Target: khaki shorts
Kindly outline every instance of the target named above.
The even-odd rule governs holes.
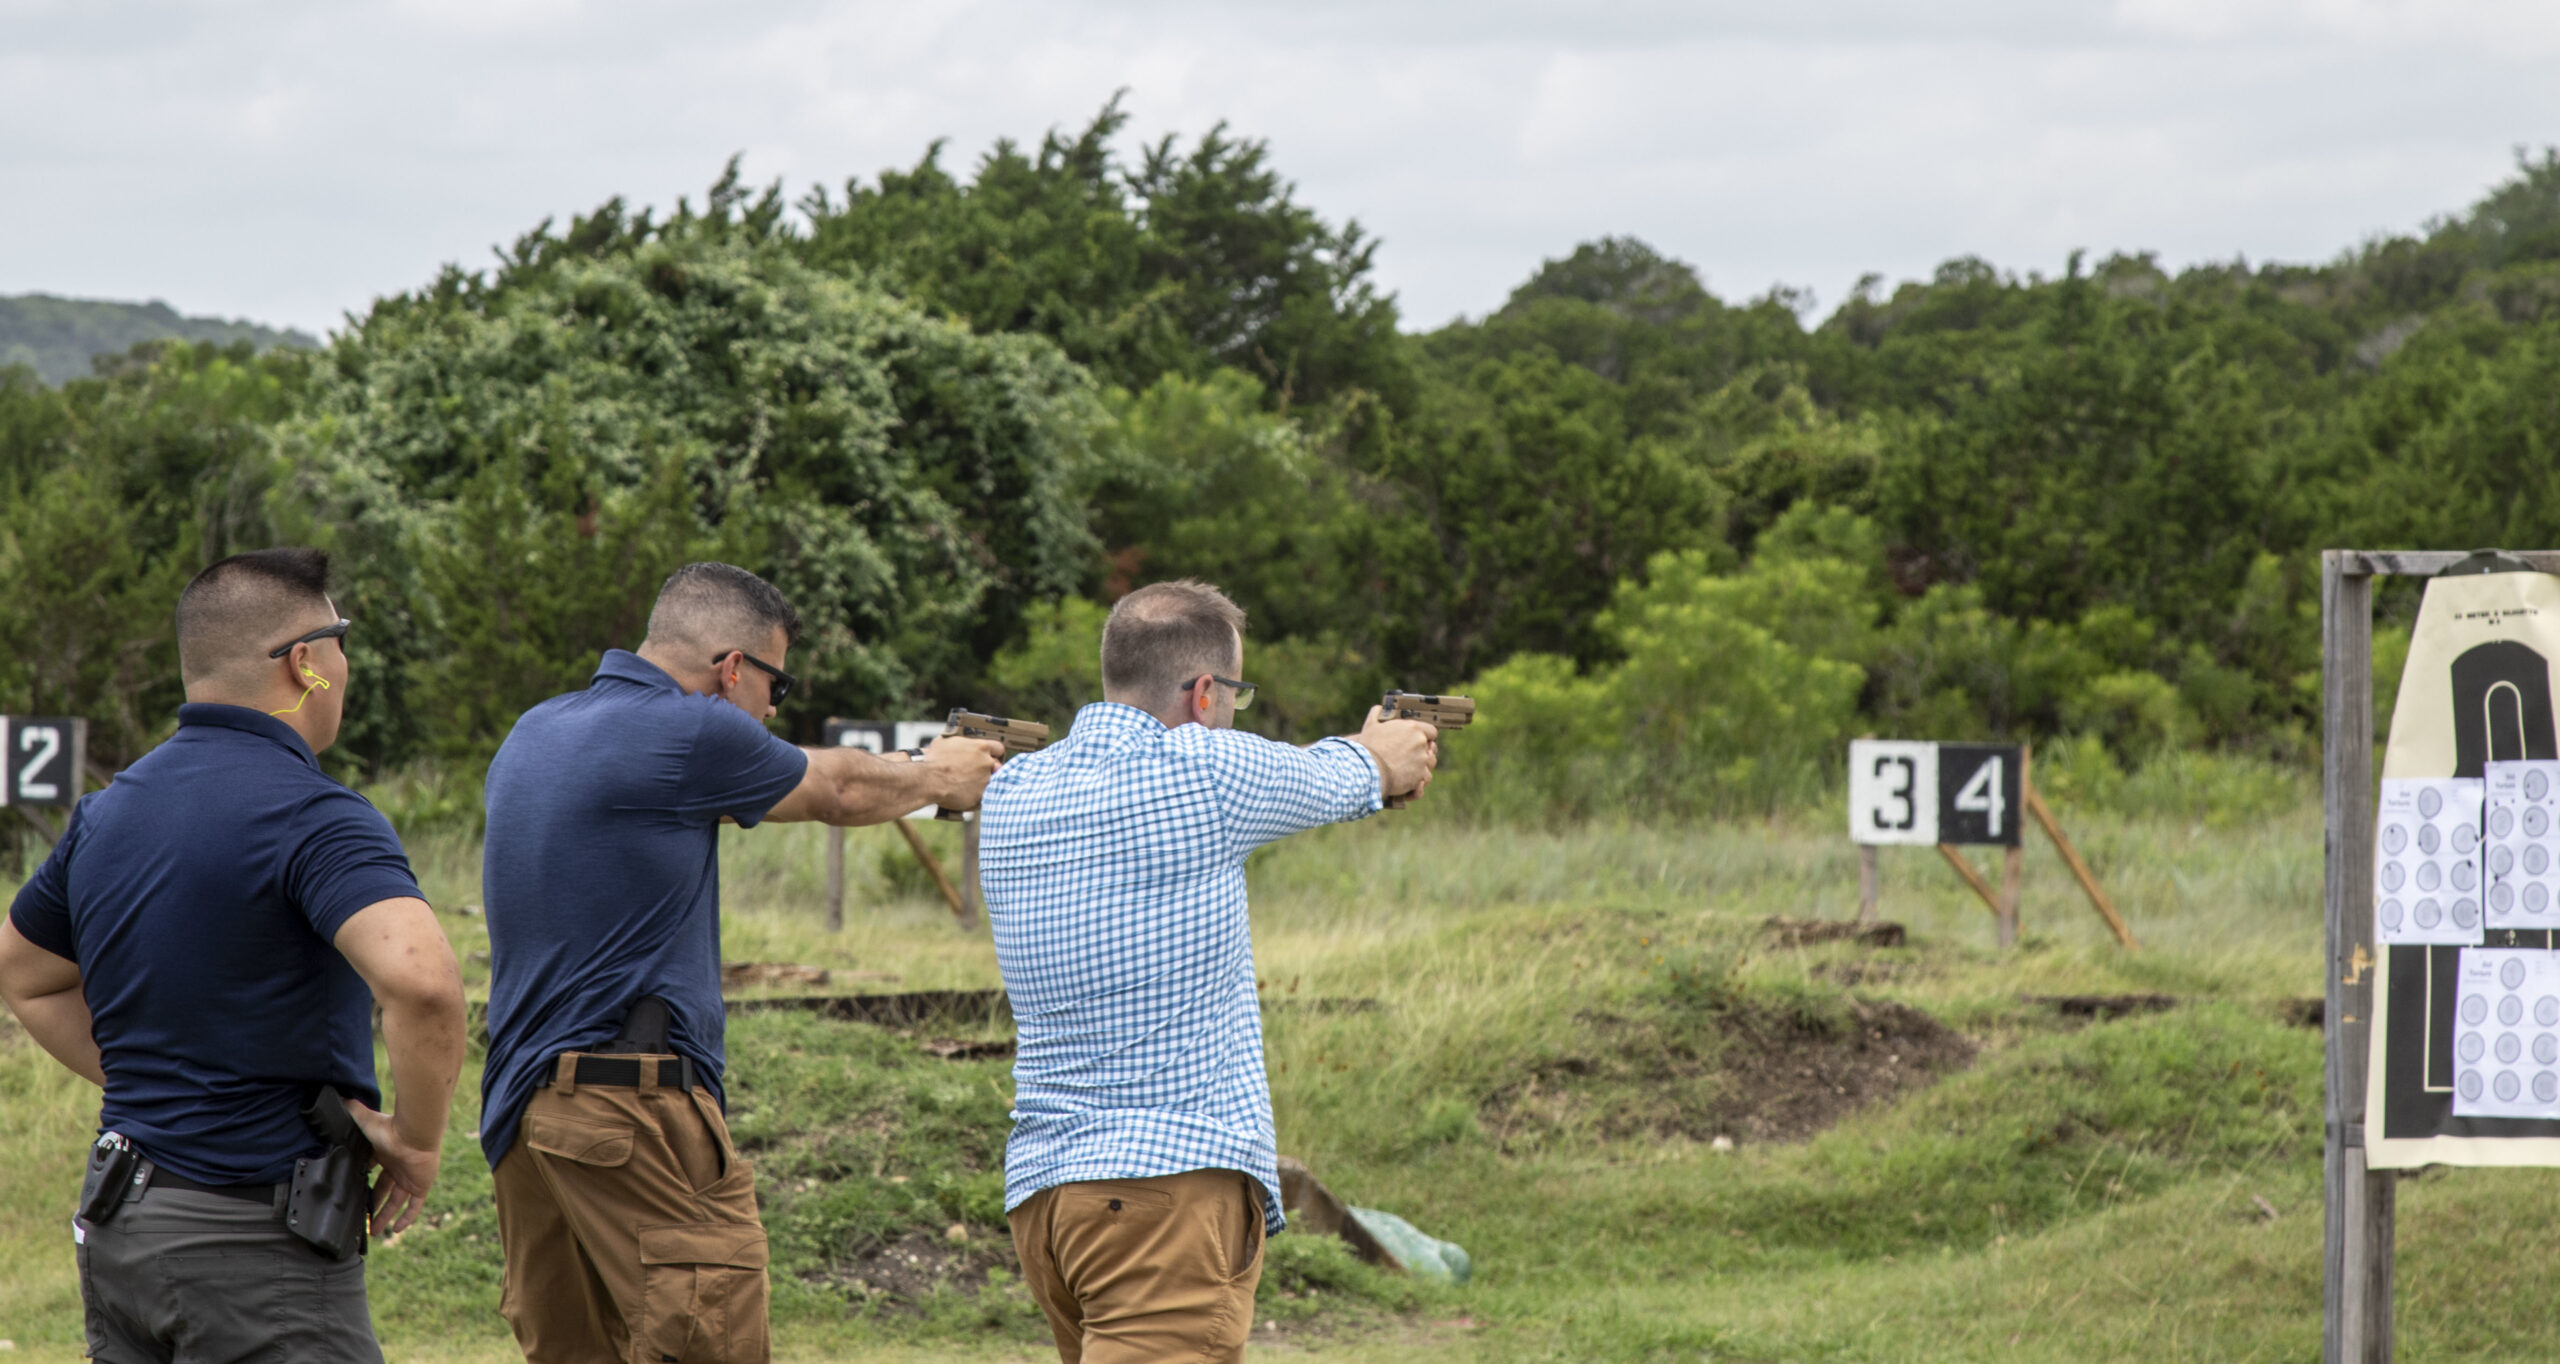
[[[1140,1361],[1240,1361],[1253,1322],[1254,1296],[1261,1274],[1265,1219],[1259,1181],[1232,1170],[1203,1170],[1168,1176],[1062,1185],[1043,1190],[1015,1209],[1009,1218],[1026,1285],[1048,1319],[1063,1364],[1136,1364]]]
[[[495,1169],[495,1188],[505,1269],[500,1309],[532,1364],[763,1364],[770,1359],[766,1236],[759,1219],[751,1168],[737,1155],[717,1105],[706,1089],[585,1085],[539,1089],[525,1109],[518,1140]]]

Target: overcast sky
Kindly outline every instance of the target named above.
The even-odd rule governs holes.
[[[143,300],[325,331],[378,295],[421,285],[444,262],[487,263],[491,245],[615,195],[658,205],[701,192],[731,153],[792,192],[908,165],[939,135],[963,168],[995,137],[1078,127],[1124,86],[1134,137],[1198,133],[1218,120],[1268,142],[1307,203],[1383,237],[1379,272],[1415,327],[1494,308],[1539,261],[1599,235],[1628,232],[1694,264],[1727,297],[1806,286],[1826,313],[1865,271],[1904,279],[1966,252],[2018,271],[2057,271],[2070,250],[2156,249],[2170,265],[2226,258],[2324,260],[2360,239],[2465,206],[2510,167],[2514,146],[2560,142],[2560,0],[1750,0],[1429,0],[935,0],[694,4],[663,0],[0,0],[0,290]]]

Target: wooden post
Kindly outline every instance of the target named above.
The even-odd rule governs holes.
[[[2023,840],[2022,832],[2019,841],[2003,849],[2002,878],[1999,905],[1996,912],[1996,938],[1998,947],[2005,950],[2016,947],[2019,936],[2020,897],[2022,892]],[[2021,791],[2027,789],[2031,776],[2031,748],[2021,745],[2019,778]],[[2015,828],[2015,812],[2011,811],[2010,826]]]
[[[826,832],[826,929],[830,934],[842,931],[845,884],[846,830],[842,827],[830,825]]]
[[[962,895],[966,908],[961,917],[965,924],[975,925],[981,903],[979,852],[980,826],[978,812],[972,811],[965,814],[961,831],[963,858]]]
[[[926,869],[953,911],[956,920],[965,928],[975,928],[975,917],[963,900],[943,869],[904,817],[893,821],[915,855]]]
[[[2325,551],[2322,564],[2325,848],[2326,983],[2325,987],[2324,1364],[2388,1364],[2393,1348],[2394,1175],[2367,1170],[2365,1118],[2372,1015],[2373,915],[2371,902],[2374,826],[2371,663],[2372,567],[2354,551]]]
[[[69,802],[65,807],[65,828],[67,833],[71,812],[75,810],[84,792],[87,775],[87,735],[88,721],[84,718],[74,718],[72,722],[72,758],[69,782]]]
[[[2016,947],[2019,936],[2019,917],[2022,875],[2022,846],[2011,846],[2003,849],[2003,871],[1996,927],[1998,946],[2004,949]]]
[[[1875,844],[1863,844],[1859,846],[1860,866],[1860,899],[1857,922],[1862,923],[1874,922],[1878,915],[1880,900],[1880,879],[1879,850]]]
[[[2028,786],[2024,788],[2024,799],[2029,809],[2062,856],[2086,896],[2106,922],[2122,946],[2133,950],[2139,947],[2125,922],[2089,867],[2062,829],[2056,818],[2035,788]]]
[[[1939,852],[1983,901],[1986,907],[1998,919],[2001,915],[2000,899],[1993,889],[1955,846],[1942,843],[1935,846]],[[2004,939],[2002,946],[2008,945]]]

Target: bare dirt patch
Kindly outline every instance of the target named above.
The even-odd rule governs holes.
[[[835,1265],[816,1277],[895,1308],[913,1311],[936,1289],[950,1289],[973,1294],[987,1286],[991,1270],[1000,1269],[1018,1275],[1019,1264],[1009,1238],[981,1229],[970,1229],[966,1240],[953,1240],[949,1235],[919,1229]]]
[[[2173,996],[2154,993],[2137,994],[2048,996],[2021,995],[2022,1002],[2050,1008],[2065,1018],[2102,1022],[2140,1014],[2165,1012],[2178,1006],[2179,1001]]]
[[[1867,1105],[1889,1101],[1970,1065],[1977,1050],[1971,1041],[1921,1011],[1893,1001],[1849,999],[1824,1012],[1738,1000],[1688,1015],[1625,1016],[1592,1012],[1581,1016],[1590,1046],[1543,1062],[1492,1095],[1480,1109],[1480,1122],[1507,1150],[1540,1143],[1549,1135],[1579,1128],[1608,1138],[1668,1137],[1762,1143],[1806,1140]]]
[[[1737,1140],[1792,1141],[1810,1138],[1858,1109],[1934,1083],[1940,1076],[1969,1067],[1977,1050],[1972,1042],[1924,1012],[1893,1001],[1852,1000],[1846,1018],[1828,1024],[1770,1011],[1738,1011],[1728,1025],[1733,1042],[1721,1059],[1734,1101],[1714,1116],[1726,1124],[1711,1134],[1689,1127],[1690,1135],[1729,1135]]]
[[[1901,947],[1907,942],[1905,927],[1896,921],[1860,922],[1852,920],[1796,919],[1774,916],[1764,921],[1763,930],[1776,945],[1796,947],[1845,942],[1876,948]]]

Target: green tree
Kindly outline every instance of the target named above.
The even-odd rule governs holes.
[[[659,223],[611,204],[561,233],[531,233],[490,278],[450,272],[429,289],[381,302],[339,341],[293,442],[312,533],[347,548],[370,605],[409,626],[386,639],[387,688],[352,740],[371,761],[397,761],[437,732],[468,748],[493,746],[520,705],[583,676],[602,644],[634,644],[658,580],[688,556],[717,550],[768,576],[801,607],[810,632],[792,667],[810,684],[786,723],[809,740],[827,713],[868,714],[963,699],[1027,606],[1090,581],[1094,547],[1077,494],[1103,415],[1084,377],[1040,337],[979,335],[800,262],[770,194],[751,200],[727,178],[705,207]]]

